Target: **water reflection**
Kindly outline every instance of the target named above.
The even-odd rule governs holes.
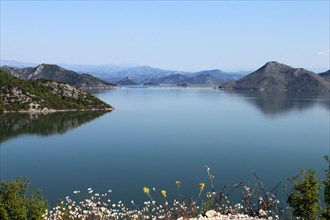
[[[76,128],[101,116],[107,112],[101,111],[92,111],[90,112],[61,112],[45,114],[12,113],[0,114],[0,143],[23,134],[36,135],[46,136],[58,134],[63,134],[70,130]]]
[[[301,93],[279,92],[274,93],[264,92],[248,92],[230,91],[226,91],[226,93],[243,97],[243,101],[244,100],[258,108],[261,112],[267,116],[273,116],[280,115],[288,113],[292,111],[302,111],[315,106],[320,106],[326,110],[330,111],[330,93]]]

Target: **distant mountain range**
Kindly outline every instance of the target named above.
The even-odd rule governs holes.
[[[128,77],[139,84],[142,84],[147,82],[154,81],[162,77],[173,74],[183,73],[185,72],[179,71],[163,70],[158,68],[154,68],[149,66],[139,66],[137,67],[131,67],[123,70],[110,72],[106,75],[104,75],[102,79],[103,79],[110,82],[115,82],[124,78]]]
[[[180,85],[189,86],[209,86],[223,88],[221,89],[250,90],[285,91],[329,91],[330,77],[329,71],[319,74],[300,68],[293,68],[284,64],[273,61],[267,63],[256,71],[249,74],[243,71],[237,72],[224,72],[218,69],[195,72],[186,72],[180,71],[164,70],[147,66],[128,66],[86,65],[73,65],[71,66],[84,72],[91,70],[97,71],[89,74],[79,73],[65,69],[57,65],[43,64],[32,67],[26,67],[22,68],[5,66],[1,67],[15,76],[25,79],[33,79],[44,78],[54,80],[61,81],[80,88],[111,88],[117,84],[123,86],[145,85],[148,86],[176,86]]]
[[[128,78],[137,84],[141,84],[156,85],[161,84],[170,85],[175,85],[183,83],[189,85],[198,85],[217,86],[225,82],[238,79],[249,73],[249,71],[227,72],[223,72],[219,70],[208,70],[197,72],[187,72],[181,71],[165,70],[148,66],[138,66],[133,64],[119,65],[75,65],[61,64],[61,68],[65,68],[81,73],[87,73],[93,76],[109,83],[115,84],[120,81]],[[36,68],[41,65],[30,63],[25,63],[14,61],[1,60],[1,65],[9,67],[17,67],[25,69],[28,66]],[[182,75],[186,80],[179,79],[177,82],[175,79]],[[58,75],[53,77],[58,78]],[[58,65],[52,65],[58,67]],[[21,75],[20,73],[15,75]]]
[[[12,75],[22,79],[33,79],[31,80],[40,79],[46,79],[60,81],[69,84],[78,88],[86,89],[89,88],[110,88],[116,85],[101,80],[89,74],[80,74],[70,70],[65,69],[57,65],[41,64],[35,67],[26,67],[22,68],[6,66],[2,66],[1,68]]]
[[[327,73],[322,73],[321,76],[317,74],[302,68],[293,68],[284,64],[273,61],[267,63],[263,66],[254,72],[236,81],[232,81],[224,84],[219,87],[223,89],[246,90],[276,91],[330,91],[330,85],[329,81],[325,80],[322,76],[327,77]]]
[[[139,67],[134,67],[114,73],[108,75],[107,78],[103,78],[104,80],[112,82],[116,82],[124,78],[129,77],[130,79],[138,84],[173,85],[181,84],[183,83],[189,85],[198,85],[217,86],[225,82],[232,80],[236,80],[241,78],[245,75],[243,73],[247,74],[247,72],[231,73],[226,73],[219,70],[209,70],[191,73],[187,72],[179,71],[164,70],[147,66],[143,66]]]
[[[231,80],[236,80],[241,78],[244,76],[241,74],[229,73],[225,73],[219,70],[208,70],[194,73],[190,73],[171,71],[167,71],[153,68],[149,67],[141,67],[137,68],[132,68],[128,71],[122,71],[116,76],[120,79],[117,81],[112,81],[116,84],[121,85],[133,85],[142,84],[151,86],[154,85],[177,85],[181,84],[201,86],[218,86],[222,84]],[[124,75],[126,76],[123,79],[118,77]],[[143,72],[143,69],[146,69],[146,72]],[[152,71],[155,70],[155,72]],[[110,78],[107,79],[110,80]]]
[[[55,63],[58,65],[64,68],[77,72],[82,72],[87,73],[92,72],[97,74],[98,73],[103,74],[101,73],[106,73],[123,70],[132,67],[136,67],[140,65],[132,64],[107,64],[95,65],[79,64],[75,64]],[[28,67],[35,67],[39,65],[41,63],[24,62],[13,60],[5,60],[1,59],[0,62],[0,66],[4,66],[21,67],[19,68]]]

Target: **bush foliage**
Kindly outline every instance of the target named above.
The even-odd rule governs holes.
[[[26,219],[43,219],[42,215],[43,215],[48,207],[48,202],[44,199],[40,190],[29,189],[29,184],[30,182],[28,178],[18,178],[14,181],[10,182],[6,181],[2,181],[0,184],[0,219],[4,220],[15,219],[25,220]]]
[[[294,216],[301,217],[304,219],[312,220],[317,218],[317,214],[320,208],[319,205],[319,182],[316,176],[316,170],[311,169],[307,171],[302,170],[300,178],[297,175],[291,178],[292,189],[289,195],[288,200],[288,204],[293,208],[293,212]]]
[[[323,181],[324,189],[324,202],[325,206],[324,211],[322,215],[322,218],[325,219],[330,219],[330,161],[329,156],[325,156],[325,159],[328,163],[328,168],[329,169],[325,170],[326,175],[326,179]]]

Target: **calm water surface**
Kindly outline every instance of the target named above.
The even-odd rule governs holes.
[[[299,168],[316,168],[321,172],[327,167],[322,157],[329,154],[329,119],[330,107],[329,96],[310,94],[229,93],[210,89],[150,88],[146,89],[123,89],[94,92],[96,96],[114,106],[116,110],[110,113],[59,113],[42,116],[35,116],[16,114],[0,115],[1,179],[11,180],[19,176],[29,176],[34,186],[42,188],[46,197],[53,203],[67,195],[72,195],[73,190],[87,191],[88,186],[101,193],[109,189],[113,189],[113,201],[128,201],[132,199],[139,201],[146,199],[142,191],[143,186],[167,189],[168,194],[176,194],[175,179],[182,182],[182,190],[187,196],[198,195],[198,182],[208,182],[204,164],[209,165],[215,176],[217,187],[240,180],[247,182],[254,182],[252,171],[256,172],[270,189],[280,181],[285,182],[288,177],[299,172]]]

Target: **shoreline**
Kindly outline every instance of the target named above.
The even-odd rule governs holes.
[[[44,109],[46,108],[39,110],[27,110],[9,111],[4,111],[0,112],[0,114],[3,113],[35,113],[39,114],[40,113],[44,113],[49,114],[47,113],[64,112],[79,112],[96,111],[108,111],[110,112],[114,110],[115,108],[111,107],[113,108],[94,109],[58,109],[60,110],[52,109]]]

